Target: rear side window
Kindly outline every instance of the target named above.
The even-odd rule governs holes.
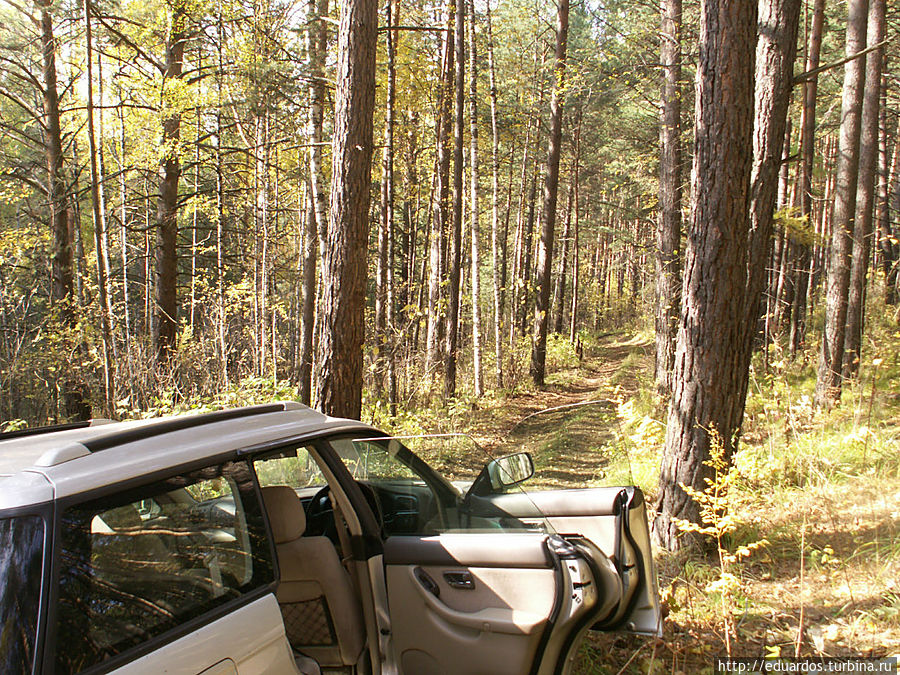
[[[13,674],[30,673],[33,665],[41,587],[44,529],[43,520],[36,516],[22,516],[10,518],[0,518],[0,672]]]
[[[56,641],[57,672],[78,672],[142,644],[252,590],[273,582],[274,570],[259,503],[247,465],[243,462],[214,467],[68,508],[62,514],[58,619]]]

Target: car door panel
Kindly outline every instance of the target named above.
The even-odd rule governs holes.
[[[529,672],[538,652],[545,629],[557,606],[558,573],[547,554],[545,534],[502,534],[466,533],[423,537],[391,537],[386,541],[384,558],[395,651],[404,674],[443,673],[447,675],[517,674]]]
[[[639,488],[623,488],[593,488],[505,494],[486,498],[498,509],[534,524],[544,521],[552,530],[561,534],[578,534],[588,539],[607,557],[612,560],[623,584],[623,601],[617,613],[596,625],[596,629],[621,629],[644,634],[657,634],[660,630],[656,575],[653,567],[645,501]]]
[[[117,672],[132,674],[157,674],[170,668],[171,672],[192,673],[205,673],[210,663],[215,663],[213,672],[224,673],[236,671],[240,673],[296,673],[294,659],[286,637],[281,613],[274,595],[269,594],[233,611],[220,618],[121,667]],[[222,662],[223,655],[230,657]]]

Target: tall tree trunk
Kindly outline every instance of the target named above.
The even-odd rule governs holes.
[[[254,326],[256,363],[256,375],[261,378],[265,377],[269,342],[267,335],[268,318],[270,221],[269,216],[269,106],[267,95],[263,92],[255,122],[254,147],[252,155],[254,159],[255,202],[253,216],[256,253],[254,257],[255,271],[255,322]],[[262,55],[263,62],[266,57]]]
[[[177,105],[164,106],[162,150],[163,155],[157,205],[157,240],[156,245],[155,326],[154,337],[157,364],[164,366],[168,364],[175,350],[177,322],[177,271],[178,191],[181,168],[179,147],[180,139],[181,114]],[[187,39],[186,10],[183,0],[176,0],[171,6],[169,33],[166,40],[165,61],[162,72],[164,82],[182,80],[184,50]]]
[[[128,247],[128,203],[127,190],[128,178],[125,161],[126,146],[124,109],[120,106],[118,111],[120,126],[119,153],[120,228],[120,247],[122,298],[122,316],[124,320],[124,345],[127,369],[125,377],[121,378],[128,388],[129,396],[133,395],[132,366],[132,348],[131,337],[132,333],[131,314],[131,306],[128,273],[129,264]],[[123,102],[120,94],[120,103]]]
[[[483,393],[481,331],[481,299],[480,262],[481,264],[479,221],[479,183],[478,164],[477,53],[474,4],[473,0],[468,0],[468,10],[470,18],[468,31],[470,72],[469,85],[470,141],[470,201],[471,239],[471,271],[472,317],[473,375],[475,395],[480,397]]]
[[[100,189],[100,179],[97,160],[98,152],[94,121],[93,82],[93,55],[91,14],[91,0],[84,0],[85,41],[87,68],[87,123],[89,147],[92,208],[98,281],[104,382],[104,409],[108,415],[113,410],[114,382],[112,351],[111,311],[108,281],[108,264],[106,251],[105,220],[101,213],[102,209]]]
[[[300,309],[300,339],[298,363],[298,386],[301,402],[307,405],[312,405],[312,383],[315,318],[318,234],[316,223],[316,206],[312,186],[310,186],[308,203],[303,205],[305,213],[302,224],[302,238],[301,267],[302,273]]]
[[[816,108],[818,84],[818,75],[813,75],[803,83],[803,105],[801,115],[801,151],[799,171],[800,215],[806,222],[807,231],[812,232],[813,210],[812,179],[815,145]],[[795,355],[804,339],[806,328],[807,295],[810,282],[812,242],[805,241],[798,244],[799,248],[796,290],[792,316],[789,349],[791,356]],[[823,29],[825,0],[815,0],[807,45],[807,51],[805,67],[806,72],[815,71],[819,65]]]
[[[791,134],[787,115],[790,102],[801,4],[799,0],[766,0],[760,7],[755,73],[755,114],[753,144],[753,165],[751,175],[750,225],[747,243],[748,248],[747,279],[743,303],[746,332],[738,348],[739,355],[738,368],[743,375],[737,402],[738,410],[734,425],[727,433],[736,434],[739,429],[747,394],[748,375],[759,319],[761,298],[766,285],[766,262],[770,255],[774,212],[780,188],[780,168],[789,149]],[[782,270],[788,261],[789,237],[782,231],[778,265],[773,270],[773,279],[770,288],[783,281],[786,275]],[[737,435],[726,447],[729,452],[736,448]],[[774,297],[776,302],[781,302],[781,289],[775,288]],[[765,324],[769,326],[769,312]],[[768,354],[765,341],[763,350]]]
[[[519,306],[519,333],[524,336],[528,334],[529,301],[532,291],[536,286],[533,282],[532,270],[533,258],[537,252],[535,249],[538,244],[535,240],[535,230],[537,198],[539,179],[539,163],[535,161],[532,168],[531,185],[528,202],[528,213],[523,232],[523,258],[520,271],[519,283],[522,291],[521,302]],[[539,147],[540,135],[540,127],[538,124],[535,148]],[[542,201],[541,212],[537,214],[539,219],[543,222],[543,203]]]
[[[305,213],[301,237],[302,277],[298,366],[297,378],[301,401],[312,406],[312,383],[314,372],[317,284],[317,261],[320,248],[324,248],[327,236],[327,216],[325,184],[322,165],[322,144],[325,90],[324,75],[324,61],[327,42],[327,22],[322,18],[328,14],[328,0],[309,0],[307,4],[307,29],[305,35],[305,49],[311,76],[307,90],[310,102],[307,121],[307,134],[309,145],[306,158],[309,172],[309,201],[301,206]]]
[[[335,100],[335,123],[332,149],[333,167],[328,228],[328,245],[323,252],[323,277],[326,281],[322,291],[324,326],[319,350],[321,369],[317,400],[322,411],[329,415],[359,419],[361,413],[362,393],[366,256],[373,144],[373,116],[375,96],[375,65],[377,34],[377,0],[349,0],[341,6]]]
[[[446,330],[444,396],[449,399],[455,395],[458,358],[458,347],[461,261],[462,251],[461,247],[463,212],[463,185],[464,163],[463,151],[465,127],[465,22],[466,4],[465,0],[456,0],[454,40],[455,56],[455,70],[454,81],[455,101],[454,132],[452,216],[449,245],[448,278],[448,308]]]
[[[522,158],[518,207],[517,208],[512,275],[512,290],[509,305],[509,345],[512,350],[515,343],[518,325],[518,310],[524,290],[522,280],[522,268],[524,263],[525,231],[525,209],[528,191],[530,151],[530,143],[534,116],[530,114],[526,127]]]
[[[495,70],[491,9],[489,0],[486,11],[488,63],[489,73],[492,144],[491,162],[492,172],[491,218],[492,270],[494,309],[494,338],[496,387],[503,387],[503,359],[502,340],[503,318],[503,281],[501,277],[501,245],[499,227],[499,151],[500,144],[497,114],[497,101],[498,95]]]
[[[682,226],[681,135],[681,52],[680,37],[682,10],[682,0],[664,0],[662,7],[660,56],[663,70],[662,93],[662,106],[660,123],[659,216],[656,234],[656,346],[655,377],[658,395],[668,398],[671,392],[675,345],[680,310],[681,270],[681,232]]]
[[[226,342],[226,331],[227,315],[225,289],[225,263],[224,259],[225,247],[225,193],[222,143],[223,127],[222,123],[223,107],[223,87],[224,67],[223,50],[225,39],[224,24],[220,5],[217,26],[217,56],[216,89],[217,102],[216,117],[216,252],[216,291],[217,313],[216,327],[219,357],[221,362],[221,372],[222,384],[227,387],[229,380],[228,352]]]
[[[74,284],[72,245],[68,223],[69,200],[63,169],[63,158],[56,65],[56,42],[53,32],[53,24],[48,4],[41,6],[41,43],[42,51],[44,124],[46,129],[45,153],[47,165],[50,212],[50,226],[53,241],[51,299],[55,303],[68,299],[73,300]],[[70,309],[64,309],[63,314],[70,314]]]
[[[386,2],[387,84],[385,111],[384,144],[382,156],[381,209],[378,233],[378,247],[375,294],[375,338],[376,346],[374,388],[379,395],[383,395],[387,384],[388,402],[393,414],[396,410],[396,381],[394,360],[393,323],[394,286],[393,282],[394,240],[394,126],[396,78],[395,73],[395,42],[398,34],[393,28],[393,1]]]
[[[564,88],[569,18],[569,0],[560,0],[557,13],[556,47],[553,84],[550,107],[550,129],[548,143],[548,156],[544,190],[542,226],[538,248],[536,277],[537,287],[534,315],[533,344],[530,373],[535,384],[541,387],[544,383],[546,366],[546,346],[550,306],[551,275],[558,192]]]
[[[569,331],[569,340],[574,344],[576,340],[577,319],[579,307],[579,266],[580,262],[579,233],[580,221],[579,217],[580,207],[579,190],[581,146],[581,129],[583,118],[583,109],[578,109],[576,127],[574,133],[575,157],[573,177],[574,209],[574,229],[572,275],[572,298]]]
[[[441,335],[444,318],[442,304],[442,282],[444,278],[442,247],[447,229],[449,209],[450,133],[450,120],[452,113],[452,94],[454,66],[454,52],[453,29],[450,25],[444,33],[441,66],[441,85],[439,89],[436,126],[436,149],[433,204],[431,220],[429,262],[427,324],[426,347],[426,373],[429,378],[434,376],[433,370],[440,364]],[[447,24],[453,19],[452,0],[447,1]]]
[[[898,132],[898,139],[895,143],[894,159],[892,163],[891,177],[889,180],[890,212],[896,214],[900,214],[900,152],[895,147],[900,144],[900,132]],[[894,248],[894,263],[886,282],[894,288],[895,298],[900,294],[900,247],[896,241],[900,238],[900,234],[895,228],[894,235],[891,240]],[[900,129],[900,123],[897,128]]]
[[[72,243],[69,224],[72,208],[64,174],[59,97],[57,83],[56,54],[57,44],[54,36],[50,2],[39,2],[42,58],[42,97],[45,139],[44,148],[47,171],[47,186],[50,208],[50,226],[52,241],[51,280],[51,303],[58,309],[63,325],[74,327],[75,317],[73,305],[76,301]],[[63,394],[65,413],[69,419],[87,419],[92,415],[85,386],[71,375],[63,384],[64,390]]]
[[[574,197],[574,185],[570,183],[567,192],[562,247],[551,306],[551,315],[553,319],[553,333],[558,334],[562,333],[565,311],[564,311],[566,287],[566,278],[568,263],[572,222],[572,213]]]
[[[741,359],[741,351],[751,329],[746,320],[750,182],[753,148],[754,53],[757,30],[757,4],[755,0],[707,0],[702,7],[697,86],[691,219],[685,258],[685,274],[682,292],[683,310],[677,341],[672,393],[660,479],[655,534],[659,542],[671,550],[684,546],[674,519],[700,523],[700,507],[684,490],[684,486],[703,491],[712,470],[703,463],[710,457],[715,432],[722,443],[725,459],[729,461],[744,410],[741,395],[749,374]]]
[[[865,88],[861,120],[859,159],[859,172],[857,184],[851,263],[843,363],[843,378],[852,377],[858,374],[863,327],[866,292],[866,283],[873,232],[873,220],[875,177],[877,162],[879,131],[879,111],[881,95],[882,65],[883,48],[877,48],[866,56]],[[870,0],[869,5],[867,35],[867,46],[872,47],[882,42],[885,34],[885,0]]]
[[[865,77],[866,57],[849,60],[844,67],[844,73],[839,150],[832,229],[831,252],[826,284],[825,332],[820,353],[814,402],[820,408],[830,407],[840,401],[844,350],[857,184],[859,168],[859,143],[861,123],[861,111]],[[849,0],[846,40],[846,56],[852,56],[865,49],[869,0]]]
[[[896,229],[892,233],[891,220],[891,214],[897,215],[900,211],[900,120],[898,120],[897,130],[895,134],[893,151],[889,170],[885,172],[885,203],[882,211],[882,215],[878,222],[880,235],[879,240],[882,253],[882,264],[885,277],[885,303],[889,305],[896,305],[898,301],[898,259],[900,259],[900,246],[898,246]]]

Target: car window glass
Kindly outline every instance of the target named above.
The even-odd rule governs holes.
[[[346,439],[331,440],[331,444],[353,477],[374,492],[385,535],[431,535],[443,532],[480,531],[495,533],[535,528],[489,504],[476,504],[463,498],[466,488],[478,474],[462,456],[466,453],[459,444],[471,443],[471,439],[461,436],[436,436],[419,439],[396,438]],[[415,443],[423,439],[421,447],[430,461],[426,462],[408,447],[409,442]]]
[[[302,446],[283,450],[275,454],[261,457],[254,460],[254,466],[260,483],[263,487],[273,485],[287,485],[300,492],[308,488],[321,488],[327,483],[319,467],[307,448]],[[310,494],[316,491],[310,489]]]
[[[275,579],[271,553],[249,468],[241,461],[165,480],[120,494],[79,504],[66,509],[62,516],[56,663],[58,672],[78,672],[143,643]]]
[[[10,518],[0,518],[0,602],[0,672],[14,674],[31,672],[33,663],[41,588],[44,529],[43,520],[36,516],[21,516]]]

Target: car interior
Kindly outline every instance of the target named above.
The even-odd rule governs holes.
[[[332,444],[349,469],[375,517],[383,540],[396,542],[434,536],[433,542],[415,550],[392,547],[384,560],[386,580],[392,589],[389,600],[394,643],[406,652],[403,669],[407,673],[433,672],[438,665],[429,660],[428,651],[452,651],[455,639],[441,645],[442,627],[417,630],[418,616],[405,610],[409,603],[432,602],[449,620],[452,631],[464,630],[479,634],[485,622],[492,624],[491,638],[479,640],[479,659],[494,664],[496,673],[523,672],[534,657],[557,593],[555,575],[540,544],[517,540],[521,555],[504,545],[492,555],[485,548],[499,549],[492,540],[459,549],[458,561],[448,555],[436,534],[452,532],[462,533],[541,530],[479,500],[464,505],[460,493],[411,454],[398,458],[384,450],[384,443],[361,439],[340,439]],[[253,459],[276,544],[281,577],[276,593],[288,636],[301,672],[317,672],[303,657],[313,658],[324,673],[361,665],[367,656],[365,623],[357,569],[349,564],[351,548],[348,529],[337,501],[314,461],[315,450],[302,447],[284,449]],[[414,638],[432,642],[424,653],[407,643]],[[411,564],[409,554],[421,554],[431,565]],[[511,557],[518,558],[513,570],[499,563]],[[471,516],[470,507],[482,512],[483,516]],[[443,654],[453,660],[459,655]]]

